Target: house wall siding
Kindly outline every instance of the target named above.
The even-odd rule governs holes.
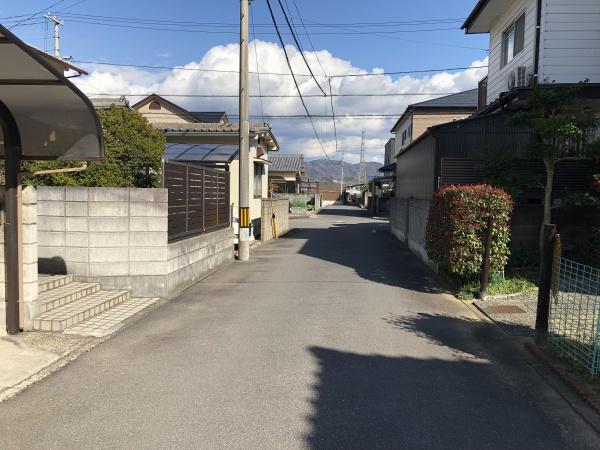
[[[508,84],[507,84],[509,73],[515,70],[520,66],[526,66],[529,74],[533,73],[535,49],[536,12],[537,4],[537,0],[519,0],[512,3],[505,12],[492,26],[490,32],[488,81],[487,102],[488,104],[497,99],[502,92],[508,91]],[[502,37],[504,32],[524,11],[526,15],[525,20],[525,32],[524,49],[510,62],[506,66],[502,67]]]
[[[413,141],[417,139],[427,131],[427,129],[433,126],[466,118],[475,112],[475,108],[471,111],[463,111],[459,112],[451,111],[435,111],[430,113],[418,112],[416,114],[413,118],[413,134],[412,139]]]
[[[540,55],[541,67],[541,80],[547,79],[562,83],[574,83],[588,79],[592,82],[600,83],[600,0],[544,0],[542,28],[542,42]]]

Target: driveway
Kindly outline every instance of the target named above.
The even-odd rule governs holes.
[[[463,304],[441,293],[429,272],[389,234],[387,222],[367,218],[361,210],[351,207],[330,207],[312,219],[292,220],[296,228],[279,240],[255,249],[249,263],[236,263],[217,272],[56,373],[0,407],[0,448],[207,448],[271,449],[306,448],[324,449],[429,448],[441,449],[600,448],[598,436],[531,367],[525,354],[517,350],[495,327],[481,321]]]

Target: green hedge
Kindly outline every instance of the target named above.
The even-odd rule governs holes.
[[[440,189],[434,196],[430,210],[427,226],[426,244],[429,257],[447,272],[466,278],[472,278],[480,272],[484,251],[488,216],[494,217],[494,227],[491,257],[491,273],[501,271],[507,263],[510,253],[508,245],[510,240],[510,229],[509,225],[512,209],[512,199],[505,191],[486,185],[471,185],[469,186],[451,186]]]

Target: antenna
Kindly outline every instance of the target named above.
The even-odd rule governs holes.
[[[361,139],[361,145],[360,162],[358,180],[359,184],[363,184],[367,182],[366,170],[365,161],[365,131],[363,128]]]
[[[59,31],[59,26],[64,26],[64,21],[60,20],[56,15],[52,15],[49,11],[44,17],[48,21],[53,22],[54,26],[54,55],[56,58],[60,58]]]

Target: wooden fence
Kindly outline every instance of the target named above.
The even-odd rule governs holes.
[[[168,235],[170,240],[177,239],[218,229],[229,227],[231,223],[230,196],[229,181],[230,173],[214,169],[178,163],[164,163],[164,187],[168,189]]]

